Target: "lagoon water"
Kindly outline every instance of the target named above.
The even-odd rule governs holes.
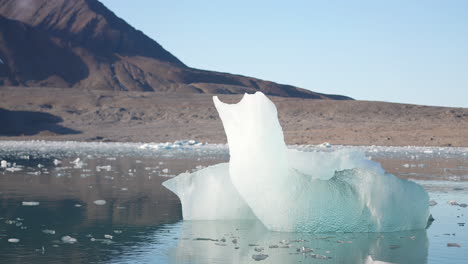
[[[427,230],[392,233],[323,233],[319,234],[270,232],[257,221],[182,221],[181,206],[177,197],[160,184],[168,178],[186,171],[194,171],[210,165],[229,160],[227,145],[205,145],[190,141],[161,144],[50,142],[39,141],[17,142],[0,142],[0,160],[5,160],[0,169],[0,259],[2,263],[250,263],[257,263],[252,256],[268,255],[261,263],[364,263],[370,256],[375,260],[397,263],[468,263],[468,208],[463,205],[468,203],[468,148],[379,147],[353,147],[364,150],[370,158],[382,163],[384,169],[399,177],[416,181],[428,191],[433,205],[430,209],[435,220]],[[289,146],[304,151],[330,151],[347,147]]]

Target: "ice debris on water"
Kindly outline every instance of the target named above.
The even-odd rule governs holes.
[[[77,239],[67,235],[68,236],[63,236],[61,239],[62,242],[68,244],[73,244],[77,242]]]
[[[447,243],[447,247],[456,247],[460,248],[461,246],[459,244],[455,243]]]
[[[113,239],[113,236],[108,234],[106,234],[105,233],[104,238],[109,239]]]
[[[23,201],[22,204],[24,206],[38,206],[40,203],[41,202],[33,201]]]
[[[106,201],[104,200],[96,200],[95,199],[94,204],[99,205],[105,205],[106,203]]]
[[[179,141],[162,143],[146,143],[140,146],[139,145],[139,149],[146,149],[155,150],[164,149],[168,150],[173,149],[181,149],[189,147],[197,147],[205,145],[204,143],[199,142],[195,140],[183,140]]]
[[[56,166],[62,163],[60,160],[56,159],[55,158],[53,162],[55,166]]]
[[[107,172],[111,171],[111,165],[106,165],[104,166],[96,166],[96,171],[98,172],[103,171],[107,171]]]
[[[84,164],[83,161],[82,162],[80,158],[76,158],[74,161],[70,162],[70,163],[74,164],[74,168],[78,169],[82,168]]]
[[[7,168],[9,166],[7,161],[6,160],[2,160],[0,163],[0,167],[3,168]]]
[[[55,230],[47,229],[45,229],[41,231],[45,234],[54,235],[56,233]]]
[[[369,255],[366,259],[364,263],[365,264],[394,264],[396,263],[381,261],[377,260],[373,260],[372,256]]]
[[[8,241],[10,243],[19,243],[20,239],[14,238],[9,238]]]
[[[4,170],[12,172],[20,171],[23,169],[19,167],[10,167],[8,168],[7,168]]]
[[[256,261],[261,261],[266,259],[267,257],[268,259],[268,255],[266,254],[261,253],[259,254],[254,254],[252,255],[252,259],[254,259]]]

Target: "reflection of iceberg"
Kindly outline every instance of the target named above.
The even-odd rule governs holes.
[[[229,143],[230,159],[229,165],[218,165],[204,169],[193,174],[184,174],[168,181],[163,184],[176,193],[181,199],[185,219],[238,219],[251,218],[250,211],[269,229],[279,231],[333,232],[381,232],[420,229],[425,228],[429,214],[428,207],[428,196],[422,187],[415,183],[386,174],[378,163],[368,160],[362,153],[346,151],[326,153],[309,153],[287,150],[274,104],[262,93],[251,95],[245,95],[238,104],[228,105],[221,102],[214,96],[214,102],[222,120]]]
[[[184,221],[181,227],[180,238],[177,245],[174,249],[169,251],[169,263],[253,263],[251,256],[256,253],[253,245],[264,248],[264,253],[269,255],[267,263],[363,263],[370,256],[375,260],[401,264],[408,263],[427,263],[428,251],[428,238],[425,230],[395,232],[389,233],[338,233],[314,234],[275,232],[270,232],[255,221]],[[314,261],[310,254],[317,254],[323,256],[333,257],[324,261]],[[218,241],[200,240],[196,238],[215,239],[226,239],[225,246],[220,246]],[[310,248],[314,251],[307,254],[300,254],[296,251],[302,247]],[[231,243],[234,237],[238,240],[236,244]],[[269,247],[273,245],[279,246],[277,247]],[[236,245],[239,249],[233,249]]]

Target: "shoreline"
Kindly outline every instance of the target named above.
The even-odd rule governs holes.
[[[147,92],[121,92],[50,88],[12,88],[0,87],[0,97],[5,99],[0,102],[0,140],[35,140],[97,142],[173,142],[180,139],[193,139],[200,142],[215,143],[226,143],[225,133],[210,94],[167,94]],[[387,146],[468,147],[468,108],[435,107],[381,102],[351,100],[347,101],[323,100],[276,97],[268,96],[276,105],[286,144],[293,145],[321,144],[325,142],[335,145],[368,146],[374,145]],[[243,95],[231,95],[223,94],[218,96],[223,102],[237,103]]]

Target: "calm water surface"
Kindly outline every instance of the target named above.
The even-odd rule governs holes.
[[[163,181],[182,172],[195,170],[228,160],[228,151],[225,145],[194,145],[192,141],[173,144],[148,145],[125,143],[98,143],[14,142],[0,142],[0,159],[12,164],[6,168],[0,168],[0,263],[257,263],[252,257],[260,248],[268,257],[258,263],[365,263],[366,258],[397,263],[468,263],[468,207],[452,205],[447,202],[468,203],[468,149],[452,148],[403,148],[361,147],[371,158],[380,162],[387,171],[400,177],[411,179],[423,185],[436,205],[430,207],[435,220],[427,230],[392,233],[375,233],[313,234],[269,232],[257,221],[182,221],[181,206],[177,197],[160,185]],[[310,146],[292,146],[305,151],[331,151]],[[449,242],[461,247],[447,247]]]

